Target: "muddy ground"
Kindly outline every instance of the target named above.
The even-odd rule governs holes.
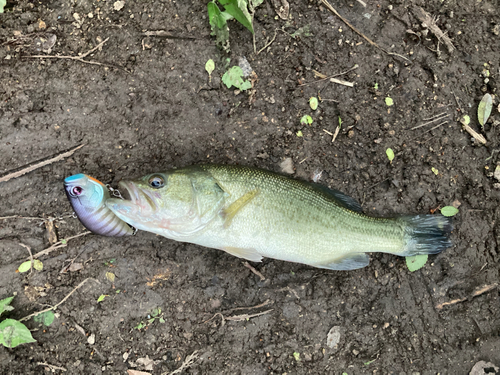
[[[310,179],[314,172],[323,170],[321,182],[355,197],[370,214],[427,213],[455,202],[461,212],[454,218],[453,247],[431,258],[424,268],[410,274],[403,258],[373,253],[369,267],[349,272],[331,271],[269,259],[252,265],[266,278],[262,280],[239,260],[220,251],[174,242],[143,231],[130,238],[108,238],[92,235],[78,237],[41,258],[44,268],[29,275],[15,272],[28,253],[23,243],[35,253],[50,246],[43,220],[19,218],[0,219],[0,299],[17,293],[9,318],[18,319],[59,302],[84,280],[90,278],[57,308],[56,321],[47,328],[26,320],[37,342],[12,349],[0,347],[0,369],[7,374],[38,374],[64,367],[69,374],[125,374],[129,368],[159,374],[174,372],[195,351],[193,363],[182,371],[194,374],[467,374],[479,359],[500,365],[500,313],[498,284],[500,268],[500,185],[493,173],[500,162],[498,98],[483,130],[477,120],[477,106],[484,93],[498,95],[500,47],[500,12],[497,0],[397,0],[332,2],[333,6],[357,28],[386,50],[372,46],[316,1],[291,1],[289,21],[278,18],[271,1],[266,0],[254,17],[257,52],[276,36],[270,46],[255,54],[251,32],[230,21],[231,51],[227,54],[218,50],[210,34],[205,1],[126,1],[123,9],[114,10],[114,1],[8,1],[6,12],[0,16],[0,170],[1,174],[81,144],[87,144],[70,157],[0,184],[0,216],[54,217],[59,240],[85,232],[78,220],[69,216],[72,211],[61,185],[65,177],[82,171],[116,187],[118,181],[173,167],[209,162],[250,165],[280,172],[283,160],[291,158],[296,178]],[[238,93],[220,83],[227,56],[235,66],[244,55],[257,77],[250,92]],[[421,6],[451,39],[453,52],[415,17],[415,6]],[[487,139],[485,147],[464,131],[458,120],[467,113],[471,127]],[[355,84],[351,87],[317,79],[314,70],[328,76],[349,71],[338,78]],[[42,59],[33,55],[78,57],[106,40],[101,47],[83,58],[93,65],[73,59]],[[327,333],[336,326],[341,338],[336,347],[327,346]],[[210,57],[217,64],[210,83],[204,65]],[[308,98],[319,95],[322,100],[316,112],[309,109]],[[146,319],[159,306],[164,323]],[[168,31],[177,38],[144,35],[157,30]],[[300,124],[300,118],[308,113],[314,120],[311,126]],[[71,262],[82,265],[80,270],[61,272]],[[40,42],[57,36],[50,52]],[[227,318],[266,312],[259,316],[234,321]],[[414,130],[440,113],[447,117]],[[396,157],[390,164],[385,151],[391,147]],[[332,137],[341,117],[342,127],[334,143]],[[310,34],[290,35],[308,25]],[[113,283],[105,275],[117,275]]]

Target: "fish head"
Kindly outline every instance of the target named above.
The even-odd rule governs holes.
[[[64,181],[64,185],[65,191],[70,202],[78,217],[85,216],[103,206],[106,199],[109,198],[109,193],[104,184],[90,176],[83,174],[77,174],[66,178]]]
[[[219,187],[210,175],[202,171],[195,170],[175,170],[147,175],[137,180],[131,181],[120,181],[119,187],[124,199],[109,198],[106,202],[106,206],[121,219],[137,229],[152,232],[170,238],[178,240],[187,240],[189,236],[194,236],[218,215],[223,204],[225,195],[224,191]]]
[[[157,233],[166,230],[173,230],[189,220],[192,215],[191,211],[193,204],[193,191],[188,177],[167,172],[150,174],[139,179],[130,181],[126,180],[119,183],[118,187],[124,199],[109,198],[106,202],[106,206],[122,220],[136,228]]]

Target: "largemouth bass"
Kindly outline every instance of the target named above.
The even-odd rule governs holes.
[[[111,197],[107,187],[103,183],[92,177],[84,174],[78,174],[68,177],[64,181],[64,187],[68,198],[79,220],[86,228],[94,233],[106,236],[118,237],[131,235],[135,232],[127,223],[121,220],[105,205],[105,201]]]
[[[147,175],[138,180],[120,182],[119,187],[128,191],[129,199],[124,200],[111,198],[106,201],[106,206],[124,221],[138,229],[158,234],[174,240],[192,243],[221,250],[238,257],[257,262],[266,257],[305,264],[320,268],[335,270],[350,270],[364,267],[369,264],[368,252],[382,252],[402,256],[438,253],[452,245],[448,238],[451,228],[450,219],[443,216],[424,215],[377,218],[364,215],[360,206],[355,200],[339,191],[329,189],[321,185],[298,180],[267,171],[249,167],[214,165],[199,165]]]

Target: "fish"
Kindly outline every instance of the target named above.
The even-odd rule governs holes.
[[[117,217],[138,229],[150,232],[178,241],[191,243],[224,251],[232,255],[258,263],[265,257],[304,264],[314,267],[332,270],[351,270],[368,266],[370,257],[367,253],[382,252],[404,257],[422,254],[436,254],[451,246],[450,235],[452,228],[451,219],[440,215],[403,215],[386,218],[364,215],[358,201],[343,193],[317,183],[308,182],[253,167],[208,164],[185,167],[147,175],[137,180],[123,180],[118,185],[124,195],[125,200],[112,198],[106,200],[105,204]]]
[[[85,174],[77,174],[66,178],[64,181],[64,186],[66,194],[79,220],[87,229],[96,234],[113,237],[129,236],[134,234],[134,229],[130,227],[127,223],[121,220],[105,205],[105,201],[111,197],[108,189],[103,183],[96,179]]]

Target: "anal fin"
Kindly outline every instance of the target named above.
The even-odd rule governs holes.
[[[255,189],[246,193],[242,196],[232,203],[223,211],[225,216],[224,228],[227,229],[230,225],[232,220],[238,212],[254,198],[258,194],[258,190]]]
[[[250,248],[225,247],[224,247],[220,249],[234,256],[248,260],[254,262],[261,262],[263,257],[254,249]]]
[[[331,261],[327,263],[321,264],[311,264],[312,266],[331,270],[352,270],[361,268],[366,267],[369,263],[370,259],[368,254],[364,253],[354,253]]]

